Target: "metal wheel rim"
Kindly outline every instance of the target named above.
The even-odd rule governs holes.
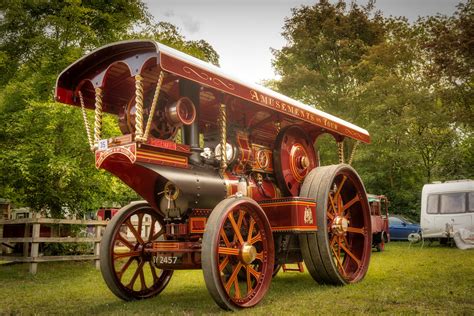
[[[252,303],[253,300],[261,300],[259,294],[265,280],[265,276],[270,273],[270,267],[267,253],[269,244],[268,239],[268,233],[264,231],[262,219],[257,214],[255,210],[249,205],[241,205],[237,208],[230,209],[226,214],[226,218],[221,224],[218,230],[219,233],[216,254],[220,257],[217,261],[217,267],[221,273],[220,284],[231,301],[238,306],[243,306]],[[254,261],[250,264],[246,264],[239,258],[241,254],[239,250],[244,243],[254,246],[257,250],[257,254]],[[229,264],[232,268],[232,274],[222,273]],[[243,278],[246,286],[241,285]],[[242,270],[244,274],[242,277]]]
[[[368,260],[367,255],[371,249],[369,234],[371,234],[368,204],[364,202],[361,193],[365,191],[361,184],[352,172],[344,168],[335,176],[330,189],[326,203],[326,232],[328,235],[328,246],[335,265],[341,277],[348,283],[356,282],[364,276],[368,267]],[[342,234],[339,229],[344,225],[339,223],[341,219],[347,221],[347,228],[342,227]]]
[[[119,297],[126,300],[141,299],[152,297],[157,295],[165,288],[169,281],[173,272],[172,270],[161,270],[156,268],[153,263],[153,258],[150,252],[145,251],[152,247],[152,241],[162,238],[164,231],[164,227],[162,219],[154,210],[149,207],[139,207],[125,214],[116,215],[110,223],[112,230],[109,236],[107,244],[101,246],[108,249],[101,249],[101,256],[108,254],[106,259],[101,258],[101,269],[105,280],[110,289]],[[146,219],[150,219],[150,227],[147,234],[145,227],[146,227]],[[137,223],[132,222],[132,216],[137,218]],[[129,232],[125,232],[128,228]]]

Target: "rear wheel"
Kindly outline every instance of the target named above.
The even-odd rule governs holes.
[[[304,260],[309,272],[318,283],[339,285],[356,282],[363,279],[367,271],[371,253],[372,239],[370,216],[370,212],[365,189],[359,177],[354,169],[348,165],[341,164],[315,168],[309,173],[305,180],[300,193],[301,196],[315,199],[317,203],[317,218],[318,232],[311,234],[300,235],[300,243]]]
[[[272,232],[267,217],[261,208],[254,200],[247,198],[229,198],[219,203],[212,212],[207,222],[202,244],[202,267],[206,285],[212,297],[221,308],[229,310],[235,310],[253,306],[261,301],[269,288],[272,276],[274,261],[274,248]]]
[[[164,233],[164,226],[163,217],[159,214],[145,202],[131,204],[123,208],[115,215],[107,226],[100,247],[100,266],[103,277],[108,287],[115,295],[124,300],[135,300],[148,298],[158,295],[167,285],[172,275],[173,270],[162,270],[155,267],[151,253],[145,250],[152,248],[152,242],[162,237]]]

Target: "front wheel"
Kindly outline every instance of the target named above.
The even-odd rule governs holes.
[[[267,217],[261,208],[254,200],[247,198],[228,198],[219,203],[214,209],[209,217],[203,237],[202,248],[202,268],[207,289],[217,304],[225,310],[235,310],[254,306],[263,299],[271,283],[274,261],[274,248],[272,232]]]
[[[314,198],[317,204],[316,208],[318,232],[310,234],[300,235],[300,242],[303,258],[310,274],[319,283],[340,285],[357,282],[365,277],[370,259],[372,240],[370,213],[366,192],[361,180],[353,168],[344,164],[314,168],[306,177],[300,193],[301,197]]]
[[[162,237],[164,233],[164,224],[163,217],[159,214],[145,202],[131,203],[119,211],[108,224],[100,245],[100,266],[103,277],[108,287],[117,297],[128,301],[149,298],[157,295],[167,286],[173,273],[173,270],[160,270],[155,267],[151,253],[146,251],[152,247],[152,242]]]

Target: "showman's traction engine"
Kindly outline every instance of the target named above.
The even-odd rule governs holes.
[[[263,299],[269,287],[274,270],[285,264],[304,262],[310,274],[318,283],[340,285],[360,281],[367,272],[372,243],[369,208],[363,183],[353,168],[344,162],[343,141],[347,137],[357,142],[370,143],[370,137],[366,130],[263,87],[236,79],[213,66],[149,39],[114,43],[98,49],[72,64],[58,78],[55,97],[57,101],[82,108],[89,145],[95,156],[96,167],[109,171],[137,192],[145,201],[134,202],[120,210],[109,222],[101,243],[100,256],[102,274],[111,291],[123,300],[150,298],[159,294],[169,282],[175,269],[202,269],[207,289],[218,305],[231,310],[254,306]],[[314,145],[317,138],[326,133],[332,135],[339,148],[340,164],[321,167]],[[102,119],[106,113],[116,115],[122,136],[106,139],[102,135]],[[94,110],[94,123],[88,122],[86,109]]]

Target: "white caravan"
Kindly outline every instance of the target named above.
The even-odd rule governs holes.
[[[421,226],[423,238],[436,238],[442,240],[453,238],[456,233],[465,231],[474,232],[474,180],[458,180],[456,181],[449,181],[442,183],[425,184],[422,191],[421,208]]]

